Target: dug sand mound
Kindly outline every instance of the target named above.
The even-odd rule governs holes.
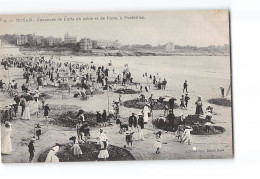
[[[75,128],[77,123],[79,119],[77,117],[76,119],[78,112],[79,108],[77,106],[67,105],[50,105],[50,117],[54,120],[50,120],[49,122],[55,125],[61,126],[64,127],[68,127]],[[97,125],[96,118],[96,114],[88,112],[84,112],[85,120],[85,121],[89,126],[94,127]]]
[[[99,150],[97,144],[94,142],[90,142],[85,144],[80,144],[80,148],[81,148],[83,154],[79,157],[73,155],[71,149],[72,143],[69,143],[61,145],[59,152],[57,154],[57,158],[58,156],[60,162],[72,162],[95,161],[100,160],[102,161],[104,159],[98,159]],[[111,145],[109,145],[108,148],[109,158],[106,159],[109,161],[135,160],[135,159],[132,154],[128,151],[122,148]],[[51,148],[49,148],[45,150],[39,155],[38,162],[45,162],[47,155]]]
[[[136,91],[132,89],[127,89],[119,88],[121,89],[116,89],[118,90],[114,91],[115,93],[124,94],[135,94],[140,93],[140,91]]]
[[[231,107],[232,105],[231,100],[229,100],[226,98],[212,98],[214,99],[209,99],[208,102],[212,104],[215,104],[220,106],[224,106]]]
[[[223,127],[212,124],[210,127],[210,130],[208,134],[206,131],[206,126],[205,128],[206,119],[202,118],[201,118],[197,115],[188,115],[184,120],[183,124],[191,126],[193,130],[192,129],[191,134],[196,135],[211,135],[220,134],[224,132],[225,130]],[[171,123],[166,119],[165,123],[163,120],[155,119],[153,122],[153,123],[157,128],[168,131],[175,132],[177,128],[181,123],[181,117],[176,117],[173,124],[169,124]]]
[[[145,105],[148,102],[143,102],[137,99],[132,99],[134,100],[128,100],[123,102],[123,106],[127,107],[128,108],[143,109]],[[164,101],[161,103],[157,102],[159,103],[155,104],[154,103],[153,110],[164,110],[165,105],[169,103],[166,101]],[[176,108],[180,108],[179,107],[176,103],[174,107],[176,110]]]

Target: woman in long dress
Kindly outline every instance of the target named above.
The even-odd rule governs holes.
[[[4,133],[2,133],[3,135],[3,139],[1,149],[1,153],[4,154],[11,154],[12,150],[11,139],[11,135],[12,131],[11,124],[8,120],[5,124],[5,126],[2,132]]]
[[[29,120],[30,118],[30,102],[28,101],[25,102],[25,107],[24,112],[22,118],[24,120]]]
[[[203,111],[202,107],[203,105],[201,97],[198,97],[198,100],[195,102],[196,106],[196,113],[194,114],[199,115],[203,115],[204,114]]]
[[[149,115],[148,115],[150,111],[148,106],[147,103],[144,107],[143,112],[144,119],[144,123],[147,123],[149,119]]]
[[[45,162],[48,163],[58,163],[59,161],[59,159],[56,155],[56,154],[59,150],[59,146],[56,146],[52,148],[49,152],[46,158]]]

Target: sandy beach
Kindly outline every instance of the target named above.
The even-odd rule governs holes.
[[[174,112],[177,117],[182,113],[187,114],[195,114],[195,102],[198,96],[202,96],[205,109],[208,104],[207,100],[213,98],[221,96],[220,87],[228,88],[230,84],[230,56],[197,56],[151,57],[94,57],[62,56],[60,57],[54,56],[54,60],[60,58],[62,62],[68,61],[80,63],[90,63],[92,60],[95,65],[102,65],[107,66],[110,60],[113,62],[113,67],[119,72],[124,68],[124,64],[127,63],[132,74],[134,81],[145,85],[146,80],[143,76],[144,73],[153,74],[159,73],[161,78],[166,78],[168,82],[165,90],[159,90],[151,86],[151,92],[155,97],[164,96],[173,96],[178,99],[177,104],[183,92],[182,91],[183,82],[187,79],[189,95],[191,99],[187,110],[177,108]],[[225,132],[221,134],[207,136],[201,135],[192,135],[191,141],[191,145],[181,144],[175,140],[174,132],[162,132],[163,141],[160,155],[155,154],[155,146],[154,148],[155,139],[154,128],[150,120],[143,130],[145,141],[134,141],[131,149],[128,149],[137,160],[157,160],[190,159],[229,158],[233,156],[232,147],[232,112],[231,107],[218,106],[211,104],[214,109],[215,114],[211,120],[217,125],[225,128]],[[23,163],[28,162],[29,155],[27,146],[28,140],[33,136],[33,126],[36,122],[42,124],[42,130],[43,134],[40,140],[35,141],[35,156],[33,162],[37,162],[37,158],[42,151],[58,142],[62,143],[67,142],[69,137],[76,134],[75,129],[62,127],[47,123],[41,112],[40,116],[32,115],[29,121],[20,120],[20,113],[18,113],[18,119],[12,121],[13,126],[12,143],[13,150],[11,155],[1,155],[2,162],[7,163]],[[94,112],[97,110],[107,109],[108,95],[111,109],[112,101],[118,99],[118,94],[111,91],[94,96],[85,101],[73,98],[73,93],[66,99],[62,99],[61,93],[55,92],[47,102],[51,105],[75,105],[89,112]],[[125,136],[118,133],[119,127],[114,120],[114,125],[104,127],[104,130],[107,134],[109,143],[119,147],[123,147],[125,143]],[[23,72],[21,68],[10,68],[9,71],[10,78],[16,80],[21,91],[20,87],[25,81],[22,76]],[[123,118],[128,118],[132,112],[139,113],[140,110],[120,106],[120,116]],[[2,107],[9,103],[11,103],[13,99],[9,97],[7,93],[0,92],[0,103]],[[1,77],[3,81],[8,82],[8,71],[1,66]],[[137,98],[139,94],[124,94],[121,99],[124,101]],[[157,118],[164,112],[161,110],[155,110],[152,117]],[[49,87],[44,87],[42,92],[51,93],[54,89]],[[91,133],[94,137],[98,132],[99,128],[91,128]],[[0,128],[3,128],[3,123]]]

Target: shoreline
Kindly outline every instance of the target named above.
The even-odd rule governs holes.
[[[19,48],[19,51],[24,54],[29,54],[34,55],[38,54],[45,55],[51,55],[66,56],[70,55],[79,56],[94,56],[92,57],[101,56],[111,56],[116,57],[116,56],[120,57],[127,56],[230,56],[230,52],[218,51],[195,50],[176,50],[170,53],[166,53],[162,51],[142,50],[126,50],[122,49],[114,50],[96,49],[92,49],[85,51],[80,51],[68,48],[64,49],[65,48],[59,48],[55,49],[51,48],[25,48],[21,47],[23,48]]]

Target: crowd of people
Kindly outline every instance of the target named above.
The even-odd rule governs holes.
[[[23,68],[23,77],[25,81],[20,87],[23,92],[18,92],[19,86],[14,79],[8,85],[8,89],[12,89],[17,90],[12,97],[14,102],[9,106],[13,106],[14,118],[17,118],[19,112],[18,109],[21,108],[20,115],[22,120],[31,120],[32,108],[37,117],[42,113],[47,122],[51,109],[43,96],[44,88],[49,85],[57,87],[64,86],[68,87],[69,94],[73,91],[72,86],[77,88],[73,96],[77,99],[80,95],[82,99],[86,99],[90,96],[93,96],[94,91],[99,90],[108,90],[112,88],[109,84],[109,73],[113,73],[113,88],[120,84],[124,86],[128,83],[133,83],[133,77],[128,68],[123,69],[122,74],[117,74],[115,68],[111,71],[107,68],[103,66],[97,66],[92,62],[89,64],[83,64],[68,62],[61,62],[56,60],[52,57],[48,60],[43,56],[29,56],[11,57],[4,57],[1,63],[6,71],[9,67]],[[132,147],[134,140],[145,140],[143,132],[145,125],[150,121],[153,113],[153,109],[156,104],[165,101],[162,97],[155,101],[152,93],[148,93],[151,88],[151,83],[157,89],[165,90],[167,82],[165,78],[162,80],[158,73],[153,76],[146,73],[142,76],[147,79],[147,84],[144,89],[150,97],[146,100],[144,96],[141,97],[142,102],[145,102],[142,110],[137,115],[133,112],[125,124],[121,119],[119,113],[120,106],[122,105],[122,94],[119,95],[119,99],[112,102],[113,110],[109,111],[104,109],[102,112],[96,110],[96,120],[100,128],[97,138],[97,142],[100,151],[98,155],[99,159],[107,160],[109,157],[108,149],[109,145],[107,135],[103,128],[107,126],[107,122],[111,123],[110,119],[111,115],[116,120],[116,124],[120,125],[120,133],[124,133],[126,143],[124,146]],[[172,96],[163,109],[164,114],[158,118],[164,121],[168,119],[170,126],[177,128],[175,135],[180,143],[184,143],[187,140],[191,145],[191,135],[192,127],[181,123],[176,126],[174,112],[177,99]],[[86,121],[83,110],[80,110],[75,119],[79,119],[75,131],[75,135],[70,138],[73,143],[72,148],[73,155],[80,157],[82,152],[79,144],[87,143],[91,135],[90,128]],[[7,120],[2,121],[5,123],[3,133],[4,139],[2,143],[2,154],[10,154],[12,150],[11,142],[12,124]],[[188,91],[188,84],[186,79],[183,86],[179,107],[187,110],[190,98]],[[33,160],[35,151],[34,144],[36,137],[40,141],[41,128],[38,123],[36,130],[35,136],[31,138],[28,145],[28,150],[30,155],[29,162]],[[61,145],[57,144],[49,151],[45,162],[60,162],[56,154],[59,150]],[[158,130],[155,134],[155,153],[159,155],[162,145],[162,131]],[[205,125],[209,133],[211,122],[213,108],[209,106],[206,110],[207,112]],[[196,107],[195,115],[203,115],[203,101],[201,97],[199,97],[195,103]],[[0,87],[3,88],[5,84],[1,79]],[[182,122],[185,117],[183,113],[181,116]],[[140,92],[143,86],[141,84]]]

